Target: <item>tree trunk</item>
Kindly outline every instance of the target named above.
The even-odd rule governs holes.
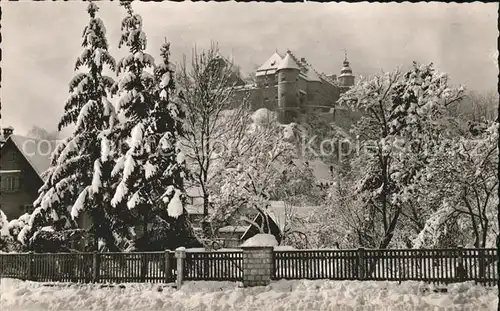
[[[203,200],[203,218],[201,226],[202,228],[202,232],[204,236],[204,238],[208,238],[211,234],[210,233],[210,228],[208,220],[207,222],[208,216],[209,199],[207,193],[204,193]]]
[[[399,218],[401,211],[401,207],[398,207],[393,217],[392,218],[384,237],[380,243],[378,249],[386,249],[390,243],[393,237],[395,228]],[[378,258],[375,258],[370,262],[368,268],[367,266],[365,277],[370,277],[375,270],[376,266],[378,262]]]

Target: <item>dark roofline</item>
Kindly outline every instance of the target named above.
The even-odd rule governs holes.
[[[0,154],[4,153],[8,148],[8,146],[12,145],[18,152],[20,154],[21,154],[24,159],[29,165],[31,168],[40,179],[40,180],[43,184],[44,181],[40,173],[39,174],[37,170],[35,167],[22,151],[21,149],[15,142],[12,138],[12,136],[10,136],[5,142],[0,150]]]
[[[18,145],[15,138],[23,139],[28,139],[39,142],[44,140],[40,139],[32,138],[31,137],[14,134],[13,134],[9,136],[9,137],[2,147],[2,151],[9,141],[12,141],[12,143],[16,148],[19,152],[29,164],[39,178],[44,182],[43,173],[45,173],[45,171],[39,171],[39,170],[33,163],[27,155],[23,152],[22,148],[23,147]],[[56,145],[50,147],[56,147],[58,142],[57,140],[52,140],[50,141],[49,141],[51,145],[54,144]],[[50,154],[46,157],[50,158]]]

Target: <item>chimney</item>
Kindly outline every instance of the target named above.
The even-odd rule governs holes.
[[[303,57],[300,59],[301,63],[306,64],[307,63],[305,58]]]
[[[14,129],[10,126],[9,127],[3,128],[3,135],[5,140],[6,140],[10,137],[9,136],[13,134]]]

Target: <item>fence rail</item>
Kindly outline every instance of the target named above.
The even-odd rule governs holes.
[[[274,279],[322,279],[345,280],[377,280],[400,281],[413,280],[434,283],[450,283],[468,281],[474,281],[491,286],[495,285],[498,279],[496,264],[498,257],[496,249],[410,249],[376,250],[361,249],[355,250],[318,250],[296,251],[274,251],[275,270]]]
[[[431,283],[447,283],[471,281],[494,287],[499,277],[496,267],[498,256],[496,249],[409,249],[375,250],[366,249],[350,250],[309,250],[273,251],[274,267],[271,279],[308,279],[404,281],[408,280],[423,281]],[[46,282],[50,281],[111,283],[134,282],[167,283],[175,282],[177,278],[177,267],[179,263],[173,251],[163,252],[117,253],[71,253],[43,254],[32,253],[14,254],[0,254],[0,277],[4,277]],[[188,252],[182,260],[183,274],[179,279],[190,280],[201,280],[243,281],[243,251]]]

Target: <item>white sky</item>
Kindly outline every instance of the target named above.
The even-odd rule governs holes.
[[[189,54],[195,44],[202,48],[208,47],[211,41],[217,41],[224,54],[231,56],[244,72],[249,72],[262,63],[277,49],[282,52],[289,48],[299,57],[304,57],[319,71],[339,74],[346,48],[355,75],[368,75],[390,70],[398,66],[409,66],[414,60],[423,63],[434,62],[439,70],[449,73],[453,83],[464,84],[470,89],[481,91],[496,90],[498,70],[496,62],[497,20],[497,3],[448,4],[443,3],[395,4],[361,3],[357,4],[339,3],[215,3],[165,2],[155,3],[137,2],[132,5],[136,12],[142,15],[148,40],[148,52],[157,58],[165,35],[170,42],[174,61],[180,61],[184,53]],[[13,126],[17,134],[25,134],[34,124],[51,131],[55,129],[61,116],[76,58],[81,53],[81,34],[88,21],[87,2],[39,2],[27,1],[23,2],[2,2],[2,30],[2,118],[0,126]],[[120,22],[126,12],[115,2],[97,2],[101,10],[97,13],[104,21],[112,54],[117,60],[125,54],[117,49],[120,31]]]

